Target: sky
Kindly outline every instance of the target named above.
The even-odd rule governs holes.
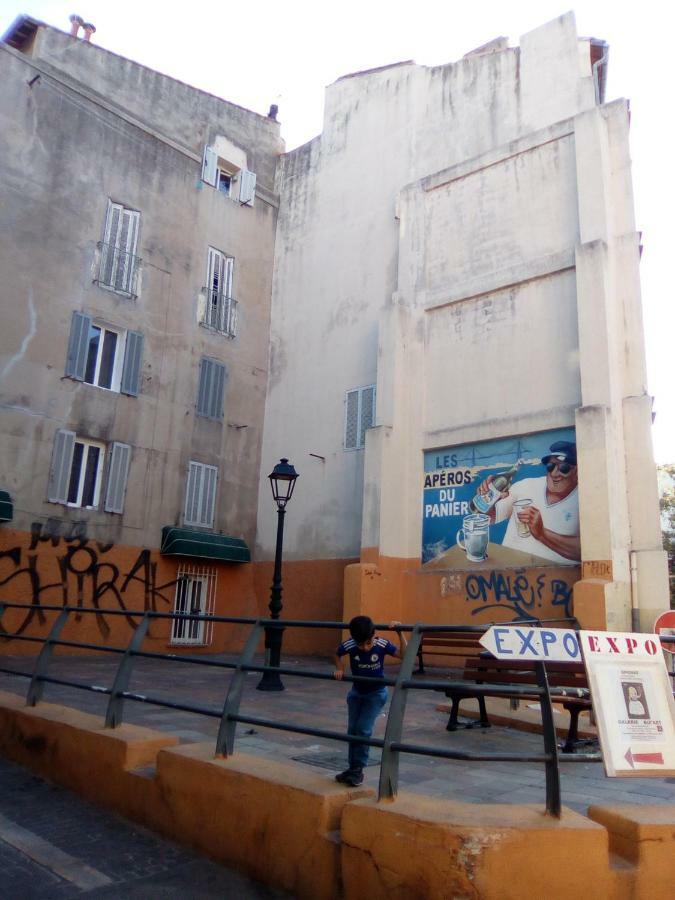
[[[468,51],[502,34],[517,46],[520,35],[574,8],[579,36],[602,38],[611,45],[606,101],[626,96],[631,102],[631,150],[637,226],[644,236],[641,274],[649,391],[655,397],[654,449],[657,463],[675,462],[675,412],[673,367],[675,324],[673,292],[668,275],[675,205],[675,168],[672,164],[672,96],[674,81],[670,60],[675,12],[665,0],[643,0],[639,3],[616,0],[579,0],[576,6],[545,0],[480,0],[470,4],[436,0],[341,0],[333,4],[291,0],[234,5],[205,0],[192,0],[186,5],[137,0],[0,0],[0,29],[3,33],[16,16],[23,13],[69,31],[69,14],[76,13],[96,26],[93,43],[262,114],[276,102],[286,147],[291,150],[321,132],[324,87],[343,74],[407,59],[429,66],[456,61]]]

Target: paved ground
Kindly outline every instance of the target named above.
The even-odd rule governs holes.
[[[400,790],[479,803],[545,803],[544,766],[536,763],[465,762],[403,754],[400,765]],[[247,715],[279,719],[312,727],[343,731],[346,719],[345,695],[350,686],[330,680],[284,677],[286,690],[279,694],[254,690],[260,675],[249,673],[240,712]],[[411,691],[407,704],[403,741],[466,751],[542,753],[542,736],[498,726],[485,730],[476,728],[449,733],[444,728],[447,718],[435,708],[444,697],[432,691]],[[563,804],[585,814],[589,804],[619,803],[675,804],[675,779],[606,779],[601,763],[561,763]],[[199,704],[220,712],[226,694],[231,671],[173,662],[136,659],[131,689],[140,693]],[[247,725],[238,725],[235,750],[276,759],[293,759],[322,771],[329,780],[346,762],[346,746],[338,742]],[[184,742],[215,740],[219,719],[126,701],[123,719],[177,735]],[[88,684],[111,686],[117,658],[99,656],[94,658],[55,658],[49,673]],[[47,684],[44,699],[103,715],[107,701],[105,695]],[[0,674],[0,688],[25,694],[28,680]],[[284,665],[300,669],[309,667],[332,671],[326,660],[284,659]],[[31,661],[24,659],[0,658],[0,666],[30,671]],[[378,768],[374,765],[367,770],[367,781],[377,787]],[[385,715],[379,719],[376,734],[384,734]],[[560,713],[561,722],[567,722],[566,714]]]
[[[155,900],[159,898],[190,898],[196,900],[274,900],[280,900],[289,895],[258,884],[207,859],[198,856],[87,802],[65,790],[45,782],[19,767],[0,758],[0,898],[28,900],[65,900],[76,897],[118,898],[123,896],[132,900]]]

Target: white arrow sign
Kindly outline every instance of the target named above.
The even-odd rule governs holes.
[[[581,662],[582,656],[576,632],[570,629],[550,629],[538,627],[534,628],[526,625],[494,625],[484,634],[479,643],[489,651],[498,659],[509,660],[523,660]]]

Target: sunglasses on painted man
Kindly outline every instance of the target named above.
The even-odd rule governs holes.
[[[558,469],[559,473],[564,476],[568,475],[571,471],[573,467],[570,463],[564,462],[548,462],[545,467],[548,473],[552,473],[556,467]]]

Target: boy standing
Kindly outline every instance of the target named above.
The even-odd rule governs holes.
[[[340,681],[344,676],[345,656],[349,656],[352,675],[372,678],[373,682],[355,681],[347,697],[349,734],[369,738],[372,734],[375,722],[387,699],[387,686],[378,684],[376,680],[384,678],[384,656],[389,655],[400,658],[405,651],[406,641],[399,629],[401,622],[391,622],[389,628],[396,631],[399,648],[384,638],[376,636],[374,622],[368,616],[356,616],[349,623],[350,638],[341,643],[336,651],[334,677]],[[358,786],[364,781],[363,770],[367,763],[370,747],[366,744],[349,742],[349,765],[347,769],[335,776],[336,781],[351,786]]]

